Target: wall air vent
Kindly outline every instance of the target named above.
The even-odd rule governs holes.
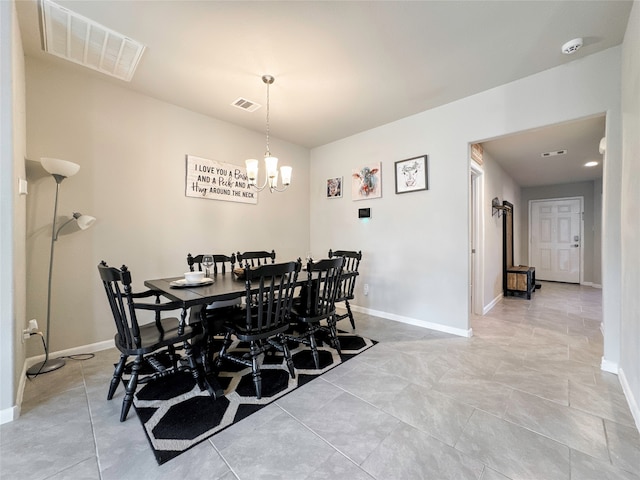
[[[142,44],[80,15],[49,0],[40,0],[40,8],[42,19],[43,46],[45,51],[56,56],[125,81],[131,80],[145,48]]]
[[[253,112],[259,109],[261,105],[257,103],[241,97],[232,102],[232,106],[233,106],[248,112]]]
[[[550,152],[546,152],[541,154],[541,157],[548,157],[561,155],[565,155],[567,152],[566,148],[565,150],[559,150]]]

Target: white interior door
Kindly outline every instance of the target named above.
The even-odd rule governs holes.
[[[582,198],[567,198],[569,199],[538,200],[530,202],[530,236],[529,265],[536,268],[536,279],[573,283],[580,283],[580,265],[582,240],[581,235],[582,207]]]

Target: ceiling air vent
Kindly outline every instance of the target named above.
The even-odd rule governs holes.
[[[247,99],[241,97],[237,99],[232,103],[233,106],[238,108],[249,112],[253,112],[259,109],[261,105]]]
[[[41,0],[42,29],[44,50],[49,53],[72,62],[120,79],[126,81],[131,80],[145,48],[142,44],[80,15],[49,0]]]
[[[541,157],[548,157],[560,155],[565,155],[567,152],[566,148],[565,150],[559,150],[550,152],[546,152],[541,154]]]

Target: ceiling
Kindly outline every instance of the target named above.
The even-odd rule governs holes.
[[[622,43],[632,1],[605,0],[535,1],[354,1],[142,1],[62,0],[55,2],[147,46],[131,82],[118,80],[42,52],[37,0],[16,1],[25,54],[74,69],[170,103],[259,132],[265,131],[265,108],[250,113],[230,105],[240,97],[265,105],[267,90],[260,77],[267,73],[276,77],[270,92],[270,135],[310,149],[566,63]],[[594,119],[489,142],[487,149],[500,162],[520,161],[514,177],[531,183],[542,170],[526,160],[540,154],[541,145],[553,145],[549,149],[567,148],[571,155],[584,151],[582,144],[597,145],[604,132],[602,118],[597,131]],[[572,56],[561,54],[561,45],[576,37],[583,37],[585,45]]]
[[[600,141],[605,135],[605,115],[569,122],[507,136],[494,140],[482,143],[484,152],[497,161],[508,174],[522,187],[528,187],[587,181],[602,178],[603,171],[602,164],[603,156],[599,151]],[[566,150],[565,154],[543,157],[541,154]],[[596,167],[585,167],[585,163],[592,161],[599,162]]]

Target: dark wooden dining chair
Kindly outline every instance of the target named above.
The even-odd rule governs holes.
[[[199,335],[199,331],[185,323],[186,313],[180,302],[160,303],[161,292],[150,290],[133,294],[131,284],[131,273],[124,264],[120,269],[108,266],[103,260],[98,266],[99,272],[115,322],[117,332],[114,338],[115,345],[121,353],[119,361],[115,368],[106,399],[111,400],[126,370],[130,375],[125,387],[125,391],[120,418],[121,422],[125,420],[132,404],[137,385],[146,383],[155,378],[162,377],[184,370],[190,370],[198,384],[203,388],[203,384],[193,355],[190,340]],[[155,322],[139,326],[137,315],[138,310],[155,312]],[[172,317],[163,317],[163,312],[182,310],[180,318]],[[184,349],[188,362],[188,366],[183,365],[176,350]],[[168,352],[168,365],[163,364],[156,355],[162,351]],[[140,377],[142,366],[149,366],[153,373]],[[156,296],[155,303],[142,303],[137,300]],[[127,363],[128,357],[135,357],[131,362]]]
[[[276,254],[274,250],[270,252],[264,251],[248,251],[243,253],[239,252],[237,254],[237,260],[241,265],[248,262],[249,266],[253,268],[254,267],[269,263],[274,264],[276,258]]]
[[[316,334],[321,331],[327,331],[332,346],[340,353],[340,345],[336,329],[335,302],[341,286],[341,278],[344,261],[344,257],[336,257],[332,259],[324,259],[316,262],[310,261],[307,265],[307,280],[302,289],[300,295],[294,302],[291,314],[291,321],[297,323],[302,332],[297,336],[287,336],[293,340],[304,343],[310,347],[316,368],[320,369],[320,362],[317,344]],[[322,321],[326,321],[326,326],[322,325]]]
[[[233,273],[236,261],[236,254],[231,254],[230,256],[222,254],[212,254],[214,263],[213,266],[213,274],[215,277],[219,273],[226,274],[227,270]],[[201,254],[193,256],[189,253],[187,256],[187,261],[190,271],[194,271],[196,266],[199,272],[204,270],[202,263],[203,257],[206,254]]]
[[[338,257],[345,257],[345,262],[343,268],[343,276],[340,291],[336,300],[337,303],[344,302],[347,312],[336,316],[338,321],[348,317],[350,321],[352,328],[355,329],[355,323],[352,311],[348,300],[354,300],[354,292],[357,274],[362,255],[361,251],[335,250],[336,251],[329,250],[328,254],[329,258]]]
[[[205,336],[205,340],[202,347],[202,361],[205,372],[208,372],[213,361],[214,347],[214,336],[222,332],[222,326],[221,315],[212,315],[212,310],[239,308],[242,303],[242,298],[216,301],[208,304],[198,312],[191,311],[190,324],[198,321],[202,321]],[[233,274],[236,262],[236,254],[227,255],[221,254],[211,254],[214,262],[213,269],[213,278],[219,275]],[[201,254],[193,256],[189,253],[187,256],[187,261],[190,271],[194,271],[196,267],[200,272],[205,269],[202,263],[205,254]]]
[[[267,264],[250,270],[248,262],[245,264],[246,306],[225,317],[226,332],[222,347],[216,360],[216,368],[220,369],[222,361],[229,361],[252,368],[252,374],[257,398],[260,399],[262,394],[262,384],[259,358],[261,354],[274,348],[283,353],[291,377],[295,378],[293,362],[285,334],[290,324],[290,316],[297,277],[301,267],[300,259],[299,261],[276,264]],[[250,347],[249,352],[229,350],[233,336],[243,342],[248,342]]]

